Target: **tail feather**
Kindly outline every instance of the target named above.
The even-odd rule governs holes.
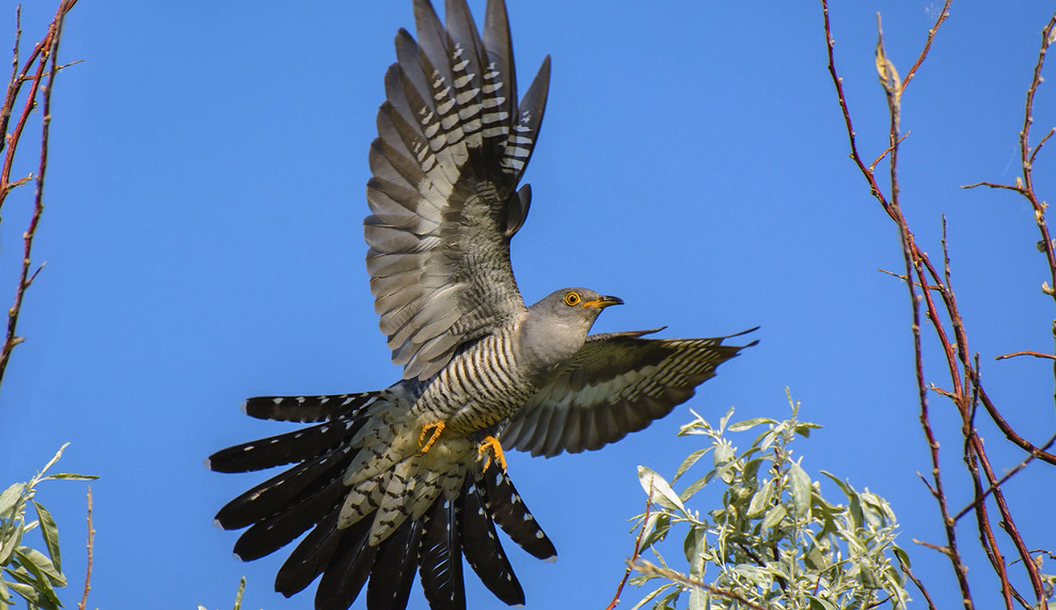
[[[208,458],[207,463],[211,470],[226,473],[249,472],[302,461],[315,457],[328,450],[337,447],[357,432],[367,420],[353,412],[341,414],[323,423],[296,431],[248,442],[224,449],[215,453]]]
[[[254,560],[272,553],[288,544],[317,523],[320,516],[328,514],[336,509],[344,498],[345,489],[337,477],[317,491],[290,506],[284,511],[271,518],[257,522],[240,536],[234,547],[234,552],[244,561]]]
[[[269,396],[248,398],[243,408],[247,415],[259,419],[304,423],[320,422],[332,418],[337,412],[345,412],[355,414],[367,407],[381,393],[377,391],[336,395],[294,396]]]
[[[330,419],[301,431],[240,445],[215,453],[210,465],[220,471],[239,471],[294,461],[301,462],[233,499],[218,512],[217,521],[226,529],[246,528],[235,545],[235,552],[246,561],[273,553],[308,531],[278,571],[274,589],[288,597],[306,588],[318,578],[316,610],[346,610],[367,586],[367,610],[404,610],[416,573],[432,610],[464,610],[466,605],[462,555],[485,584],[500,600],[512,605],[524,603],[524,592],[497,537],[495,523],[528,552],[543,559],[555,556],[555,550],[518,495],[507,475],[495,467],[480,475],[481,464],[473,438],[447,439],[424,455],[418,452],[415,427],[402,419],[417,393],[402,386],[378,396],[382,401],[364,412],[363,407],[370,398],[330,413]],[[363,471],[382,470],[375,478],[362,479]],[[355,469],[366,453],[376,456]]]
[[[539,559],[550,560],[556,557],[556,550],[516,491],[508,475],[496,468],[484,473],[483,484],[484,507],[491,515],[494,522],[498,523],[505,533],[526,551]]]
[[[374,610],[403,610],[406,606],[417,569],[422,527],[422,520],[406,520],[380,547],[374,563],[367,589],[367,608]]]
[[[484,507],[483,491],[467,476],[464,492],[460,499],[460,530],[462,548],[467,561],[487,588],[501,600],[509,605],[523,605],[525,601],[524,592],[513,570],[497,536],[494,525]]]
[[[346,536],[366,536],[371,526],[368,521],[362,521],[347,529],[338,529],[338,518],[337,511],[333,511],[320,522],[296,547],[278,571],[275,582],[275,590],[286,597],[290,597],[308,587],[327,567],[339,543]]]
[[[340,540],[320,580],[315,599],[316,610],[347,610],[358,596],[369,576],[378,547],[367,544],[369,536],[369,528],[363,528],[362,533],[354,525]]]
[[[339,490],[345,491],[340,481],[345,469],[352,458],[350,450],[346,447],[302,463],[275,476],[245,492],[228,503],[217,513],[216,520],[226,530],[238,529],[248,526],[289,510],[302,499],[325,488],[335,487]]]
[[[435,503],[430,511],[425,516],[419,554],[420,577],[425,596],[432,610],[465,610],[466,606],[462,568],[461,545],[457,524],[456,503],[441,496]]]

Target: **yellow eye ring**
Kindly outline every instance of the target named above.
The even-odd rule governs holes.
[[[564,303],[568,306],[574,306],[579,305],[582,299],[578,293],[574,291],[570,291],[565,295],[564,299]]]

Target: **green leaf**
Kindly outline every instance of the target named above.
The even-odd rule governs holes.
[[[39,551],[27,546],[23,546],[14,551],[19,558],[21,564],[35,573],[39,573],[47,577],[51,583],[55,586],[63,587],[67,585],[66,579],[49,558]]]
[[[706,591],[698,587],[694,587],[690,592],[688,604],[688,610],[708,610],[708,595]]]
[[[691,567],[691,577],[693,574],[693,566],[695,561],[702,556],[706,537],[706,530],[704,525],[693,525],[690,529],[685,538],[683,544],[683,549],[685,556]]]
[[[771,575],[765,569],[748,564],[740,564],[732,566],[732,571],[746,578],[756,585],[768,590],[771,581]]]
[[[789,471],[793,504],[796,515],[807,520],[810,520],[811,496],[811,480],[809,476],[801,467],[797,462],[791,462]]]
[[[662,513],[653,513],[646,522],[639,553],[649,548],[654,544],[663,540],[666,536],[670,528],[671,524],[669,515]]]
[[[56,570],[61,574],[61,554],[58,539],[58,535],[57,526],[50,512],[34,500],[31,500],[37,512],[42,531],[42,535],[50,557],[53,564]]]
[[[813,541],[808,547],[803,557],[804,565],[809,569],[817,572],[821,572],[829,567],[831,563],[827,554],[822,551],[816,541]],[[808,531],[808,537],[811,537]]]
[[[0,566],[7,565],[13,552],[19,547],[25,530],[25,526],[23,522],[18,522],[13,531],[6,540],[0,540]]]
[[[8,582],[9,586],[33,604],[45,610],[57,610],[61,605],[52,588],[47,578],[37,571],[33,574],[35,566],[30,565],[21,565],[15,570],[6,567],[3,569],[18,582]]]
[[[712,449],[708,447],[693,452],[686,458],[677,470],[671,481],[673,483],[675,482],[704,455]]]
[[[649,602],[662,592],[671,587],[675,586],[674,583],[667,583],[658,588],[646,596],[629,610],[638,610]]]
[[[40,596],[36,590],[30,585],[18,582],[5,582],[5,585],[12,591],[18,594],[31,604],[39,605],[39,600]]]
[[[6,514],[12,510],[22,497],[26,487],[26,483],[15,483],[10,486],[0,494],[0,517],[10,519],[15,516]]]
[[[57,473],[57,474],[45,476],[42,480],[67,480],[86,481],[90,481],[98,479],[99,475],[87,475],[71,473]]]
[[[714,448],[713,461],[715,466],[719,466],[727,463],[733,459],[735,454],[735,450],[731,443],[723,439],[720,439],[715,442]]]
[[[760,424],[777,424],[778,422],[773,419],[765,417],[758,417],[742,421],[729,425],[728,430],[731,432],[737,432],[749,429]]]
[[[809,601],[811,610],[838,610],[838,606],[827,600],[813,595],[808,595],[807,598]]]
[[[9,604],[13,604],[15,600],[10,594],[7,582],[0,578],[0,610],[6,610]]]
[[[654,609],[662,609],[666,610],[669,609],[674,610],[677,605],[677,601],[683,591],[676,587],[654,605]]]
[[[715,477],[715,470],[711,470],[684,490],[680,495],[683,502],[687,501]]]
[[[244,593],[246,586],[246,579],[243,575],[240,579],[240,583],[237,591],[236,598],[234,606],[234,610],[240,610]]]
[[[640,483],[647,494],[651,494],[651,500],[656,503],[669,509],[677,509],[686,514],[687,512],[682,501],[662,476],[645,466],[638,466],[638,474]]]
[[[768,529],[775,527],[787,516],[787,511],[782,503],[772,507],[767,513],[760,525],[761,528]]]
[[[909,556],[904,549],[896,545],[892,545],[892,551],[900,561],[904,564],[907,569],[911,569],[911,564]]]
[[[747,481],[749,481],[757,478],[759,469],[765,460],[762,458],[755,458],[746,462],[743,471],[743,478]]]
[[[808,422],[800,422],[793,428],[794,432],[804,437],[805,438],[809,438],[811,429],[820,429],[824,427],[820,425]]]
[[[773,495],[773,479],[765,481],[767,482],[753,495],[746,514],[751,518],[758,518],[765,511],[769,508]]]

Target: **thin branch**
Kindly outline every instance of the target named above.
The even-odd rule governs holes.
[[[753,610],[769,610],[751,602],[738,592],[726,590],[703,582],[691,579],[676,571],[659,567],[646,560],[640,559],[636,561],[628,561],[629,569],[633,568],[644,576],[664,578],[691,587],[703,589],[720,596],[732,599]]]
[[[1020,133],[1020,146],[1022,169],[1022,194],[1030,201],[1035,213],[1035,219],[1042,237],[1042,241],[1049,266],[1052,285],[1056,287],[1056,255],[1045,218],[1045,204],[1037,199],[1033,184],[1033,162],[1038,151],[1051,134],[1046,135],[1032,153],[1029,143],[1029,134],[1033,119],[1034,99],[1038,88],[1043,80],[1041,75],[1048,48],[1053,41],[1053,31],[1056,26],[1056,12],[1042,30],[1042,38],[1030,85],[1027,91],[1024,112],[1023,128]],[[1056,302],[1056,293],[1050,294]],[[1056,365],[1054,365],[1054,375],[1056,375]]]
[[[78,605],[79,610],[85,610],[87,602],[87,597],[91,588],[90,581],[93,563],[93,551],[95,530],[93,529],[92,514],[93,502],[90,484],[87,489],[87,522],[88,526],[87,549],[87,563],[85,583],[82,598]]]
[[[1029,159],[1029,165],[1032,167],[1036,156],[1040,151],[1046,141],[1056,133],[1056,128],[1050,128],[1050,130],[1039,142],[1034,148]]]
[[[999,488],[1013,476],[1022,470],[1032,461],[1038,456],[1035,454],[1031,454],[1015,467],[1008,472],[971,503],[966,506],[953,517],[955,521],[960,519],[966,514],[977,506],[996,489]],[[1047,449],[1056,444],[1056,435],[1052,435],[1042,449]]]
[[[51,97],[58,65],[57,59],[63,21],[67,12],[75,5],[77,0],[64,0],[60,5],[45,37],[36,46],[33,54],[23,69],[23,73],[28,73],[30,62],[36,60],[37,68],[24,109],[9,140],[3,167],[0,171],[0,207],[9,190],[8,186],[15,151],[24,126],[35,105],[38,89],[41,93],[43,114],[39,164],[35,182],[34,209],[28,228],[24,233],[24,246],[21,273],[13,305],[9,310],[6,336],[0,354],[0,382],[2,382],[12,351],[22,340],[17,334],[17,326],[25,293],[39,272],[42,266],[31,274],[33,241],[44,209],[43,193],[48,157],[48,149],[51,115]],[[12,108],[20,86],[13,82],[9,85],[5,108]],[[50,57],[51,68],[45,82],[43,74]]]
[[[1056,465],[1056,456],[1032,444],[1017,433],[1005,420],[980,384],[977,377],[972,381],[979,389],[980,402],[987,411],[990,418],[997,426],[1007,439],[1025,451],[1029,452],[1037,458],[1049,464]]]
[[[633,554],[623,577],[612,600],[605,610],[613,610],[618,604],[620,600],[620,596],[630,576],[634,563],[639,559],[641,547],[641,543],[650,514],[650,510],[653,502],[653,479],[651,476],[646,506],[641,527],[636,538]]]
[[[870,172],[875,172],[876,165],[877,165],[891,152],[892,148],[890,146],[882,152],[872,163],[869,168]],[[908,130],[898,141],[899,145],[912,133]]]
[[[990,188],[1011,190],[1021,194],[1026,194],[1023,188],[1019,186],[1015,186],[997,183],[985,182],[986,181],[965,185],[959,187],[963,189],[972,189],[981,186],[985,186]]]
[[[936,607],[924,585],[912,572],[904,563],[900,557],[896,554],[896,559],[898,559],[900,568],[905,575],[912,581],[923,595],[927,602],[929,610],[936,610]]]
[[[937,32],[939,28],[949,15],[949,10],[952,0],[946,0],[936,22],[931,29],[929,29],[927,38],[923,49],[917,60],[908,73],[900,88],[900,93],[904,92],[909,83],[914,77],[917,70],[922,64],[929,52]]]
[[[1031,356],[1036,358],[1056,360],[1056,356],[1050,354],[1037,352],[1028,350],[995,356],[995,360],[999,360],[1011,358],[1019,356]]]

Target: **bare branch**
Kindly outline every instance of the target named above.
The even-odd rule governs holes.
[[[85,610],[86,608],[88,594],[91,588],[90,581],[93,563],[93,556],[94,538],[95,530],[93,529],[92,514],[93,502],[90,484],[87,489],[87,522],[88,526],[87,547],[87,563],[85,583],[82,598],[78,605],[78,610]]]
[[[1032,351],[1026,350],[1028,351],[1022,351],[996,356],[994,360],[999,360],[1011,358],[1019,356],[1030,356],[1043,359],[1056,359],[1056,356],[1049,354]]]
[[[22,76],[28,74],[31,64],[36,61],[36,72],[30,83],[30,88],[25,105],[14,130],[7,141],[8,146],[0,174],[0,208],[13,186],[9,179],[16,149],[27,120],[35,107],[39,90],[43,109],[39,167],[35,179],[34,210],[28,227],[24,234],[24,245],[21,274],[17,287],[14,303],[8,312],[7,330],[3,346],[0,350],[0,383],[3,378],[12,350],[24,340],[17,336],[17,325],[26,291],[32,283],[43,266],[39,266],[31,275],[33,241],[44,209],[43,198],[44,181],[47,168],[51,99],[58,64],[57,59],[63,21],[67,12],[75,5],[77,0],[63,0],[59,7],[46,35],[36,46],[33,53],[22,69]],[[9,84],[3,109],[0,113],[0,127],[6,129],[7,119],[13,110],[21,85],[17,67],[17,43],[12,81]],[[44,77],[49,58],[51,66],[45,82]]]
[[[620,600],[620,596],[629,578],[635,563],[639,559],[641,548],[641,543],[644,533],[646,525],[649,519],[651,507],[653,502],[653,477],[649,478],[649,489],[647,497],[647,501],[641,527],[636,538],[634,549],[632,557],[628,562],[628,566],[622,579],[612,600],[605,610],[613,610],[618,604]]]

